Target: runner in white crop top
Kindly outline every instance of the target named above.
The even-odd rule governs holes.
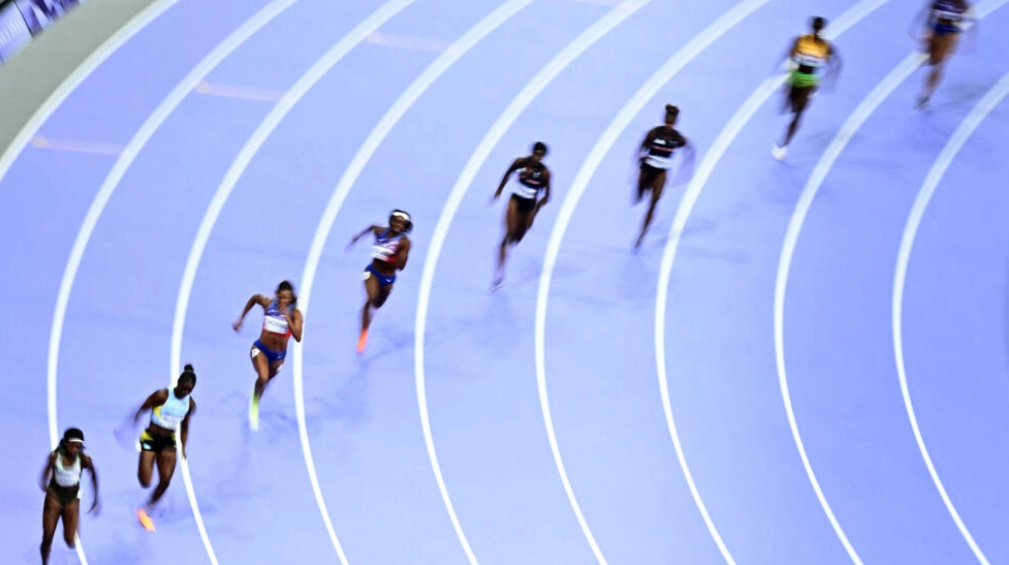
[[[40,486],[46,494],[43,511],[43,539],[40,547],[43,565],[48,563],[52,543],[57,526],[62,518],[64,539],[70,549],[74,547],[79,523],[80,489],[80,480],[86,469],[91,475],[94,498],[88,513],[98,512],[99,504],[97,474],[92,459],[83,452],[84,437],[82,431],[76,428],[68,428],[65,433],[57,449],[49,454],[41,476]]]
[[[368,332],[375,311],[383,305],[390,295],[396,279],[397,271],[402,271],[406,265],[411,247],[411,242],[407,235],[412,229],[413,225],[409,214],[401,210],[394,210],[389,216],[388,227],[372,225],[355,235],[348,246],[348,250],[362,237],[370,233],[375,239],[372,252],[372,261],[365,269],[363,275],[365,289],[367,296],[362,313],[362,324],[356,351],[361,355],[366,347]]]

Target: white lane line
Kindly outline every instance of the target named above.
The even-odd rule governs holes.
[[[774,312],[775,354],[781,392],[793,437],[810,482],[832,526],[852,561],[858,565],[862,565],[862,561],[845,534],[829,505],[812,468],[798,429],[788,387],[784,347],[784,310],[790,266],[803,224],[814,199],[832,167],[852,138],[882,102],[925,61],[926,56],[918,51],[910,54],[889,73],[862,101],[835,136],[814,169],[798,200],[787,229],[781,252],[775,285]],[[977,19],[982,19],[995,9],[1009,0],[988,0],[975,6]]]
[[[652,0],[627,0],[609,12],[571,42],[531,79],[493,124],[467,162],[452,190],[435,227],[431,243],[431,249],[426,258],[420,285],[415,332],[415,370],[419,404],[429,450],[436,473],[440,477],[433,448],[428,417],[424,364],[424,345],[427,315],[437,262],[452,221],[469,187],[493,149],[511,126],[523,112],[553,80],[577,58],[621,23]],[[583,533],[598,561],[602,564],[606,562],[576,500],[565,470],[556,440],[545,394],[545,388],[540,386],[540,399],[547,433],[557,468],[569,500]],[[476,565],[475,558],[470,555],[470,563]]]
[[[474,46],[532,2],[534,0],[509,0],[487,15],[447,48],[439,57],[428,66],[400,96],[381,119],[358,150],[345,171],[327,204],[316,230],[302,276],[302,286],[299,298],[303,311],[307,312],[314,281],[325,245],[340,210],[347,196],[367,164],[385,138],[424,92],[446,71]],[[434,446],[427,417],[426,404],[422,402],[421,415],[422,425],[429,457],[440,492],[460,543],[471,563],[477,562],[456,514],[443,479]],[[300,430],[307,437],[304,402],[303,343],[296,343],[293,374],[297,415]]]
[[[103,63],[134,36],[176,4],[180,0],[157,0],[136,15],[120,29],[106,40],[69,75],[33,114],[0,156],[0,182],[2,182],[13,163],[41,127],[75,90]],[[78,556],[83,560],[83,552],[78,550]]]
[[[74,244],[61,281],[49,336],[48,371],[47,375],[50,427],[54,432],[57,416],[57,379],[64,322],[77,274],[92,234],[105,208],[133,160],[157,129],[172,113],[195,86],[230,54],[264,25],[297,0],[276,0],[259,11],[217,45],[161,102],[147,118],[119,156],[91,204]],[[217,565],[217,558],[204,525],[186,458],[180,457],[186,489],[200,536],[212,564]],[[174,363],[171,378],[175,379],[179,371],[179,363]]]
[[[160,126],[200,80],[262,27],[296,0],[276,0],[253,16],[228,36],[178,83],[141,126],[119,157],[92,202],[74,242],[61,282],[51,328],[47,378],[51,429],[55,434],[56,414],[56,386],[58,370],[58,360],[64,321],[70,297],[79,267],[91,236],[107,203],[135,158]],[[196,500],[186,459],[179,457],[189,500],[203,544],[211,563],[217,565],[217,560],[205,528]],[[179,373],[177,362],[172,369],[172,380]]]
[[[665,349],[666,319],[670,278],[681,236],[694,206],[716,166],[728,148],[756,112],[784,83],[785,76],[778,76],[764,81],[740,107],[720,133],[705,155],[678,206],[664,251],[658,282],[655,312],[655,345],[659,384],[666,421],[680,462],[698,506],[702,507],[701,498],[690,476],[675,423],[670,397]],[[826,31],[826,36],[832,40],[890,0],[863,0],[837,18]],[[726,548],[720,542],[719,546],[727,563],[734,563]],[[703,510],[711,534],[717,537],[717,530]]]
[[[414,0],[389,0],[346,34],[309,68],[285,94],[248,139],[229,169],[214,195],[202,219],[188,257],[178,295],[173,326],[171,355],[173,375],[178,373],[181,355],[182,340],[190,296],[200,262],[214,226],[235,186],[261,147],[286,116],[322,77],[351,51],[379,27],[414,2]],[[301,444],[313,492],[329,537],[342,565],[348,565],[347,559],[334,529],[325,505],[311,453],[307,434],[303,426],[299,426]]]
[[[1009,74],[1006,74],[979,102],[961,124],[934,163],[916,197],[904,230],[896,263],[892,302],[892,327],[896,365],[904,403],[917,445],[933,482],[958,529],[980,563],[988,565],[988,561],[956,510],[936,470],[926,447],[915,413],[909,391],[904,358],[902,328],[902,314],[904,290],[908,265],[918,228],[933,195],[951,163],[976,129],[988,115],[1009,93]]]
[[[770,0],[746,0],[736,5],[712,23],[677,52],[645,82],[623,107],[598,140],[576,176],[571,189],[565,198],[548,242],[538,289],[535,332],[536,358],[536,370],[542,398],[546,398],[545,337],[549,293],[563,238],[577,206],[594,174],[622,133],[660,90],[688,64],[722,36]],[[724,559],[730,563],[734,562],[712,521],[695,486],[674,428],[671,424],[670,429],[680,465],[697,506]]]

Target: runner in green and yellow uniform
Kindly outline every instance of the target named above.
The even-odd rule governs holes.
[[[828,22],[822,17],[814,17],[811,22],[811,33],[798,37],[788,52],[788,58],[792,68],[787,83],[786,105],[793,115],[792,121],[789,125],[783,142],[775,147],[772,153],[779,160],[784,158],[789,144],[797,130],[802,116],[807,108],[810,100],[821,84],[821,72],[825,69],[829,71],[832,78],[836,78],[841,66],[840,58],[835,47],[820,35]]]

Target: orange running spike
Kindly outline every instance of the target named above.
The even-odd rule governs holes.
[[[366,347],[368,331],[364,329],[360,335],[357,346],[357,353],[363,353]]]
[[[154,532],[155,528],[152,520],[149,516],[144,509],[138,509],[137,514],[138,518],[142,526],[149,532]]]

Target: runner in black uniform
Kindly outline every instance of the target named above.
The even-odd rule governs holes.
[[[674,153],[680,149],[685,149],[688,160],[692,161],[693,149],[686,138],[674,128],[680,110],[675,106],[669,104],[665,106],[665,125],[656,127],[648,132],[639,148],[640,170],[635,203],[639,203],[649,191],[651,196],[648,210],[645,216],[641,230],[635,244],[635,250],[640,247],[653,219],[654,212],[667,180],[667,171],[671,167]]]
[[[543,142],[536,142],[530,156],[518,158],[513,162],[504,175],[499,186],[493,196],[495,201],[501,194],[513,172],[519,171],[518,177],[512,184],[512,192],[505,218],[506,231],[500,246],[495,278],[491,289],[496,290],[503,285],[504,271],[508,247],[518,244],[532,225],[537,213],[549,201],[551,172],[541,161],[549,151]]]

